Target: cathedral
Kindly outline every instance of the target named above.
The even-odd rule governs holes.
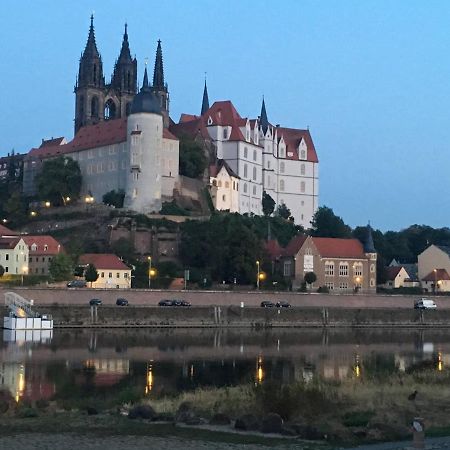
[[[161,40],[157,44],[152,83],[145,68],[142,83],[138,87],[137,60],[131,56],[127,25],[125,27],[121,48],[109,84],[105,81],[102,58],[96,43],[93,16],[91,21],[86,45],[80,59],[75,88],[75,136],[70,142],[63,138],[43,140],[40,146],[30,150],[24,159],[24,192],[28,195],[36,195],[35,178],[46,159],[64,155],[78,161],[83,178],[82,195],[90,195],[99,203],[106,192],[122,189],[125,193],[124,207],[145,214],[158,213],[164,201],[182,200],[183,196],[201,196],[206,185],[216,209],[258,215],[262,214],[263,193],[269,194],[277,205],[287,205],[295,221],[307,228],[318,206],[319,175],[317,153],[309,130],[288,128],[272,125],[268,118],[264,98],[259,116],[253,119],[241,117],[231,101],[217,101],[210,105],[206,81],[199,114],[182,114],[177,124],[169,116],[169,85],[165,84]],[[187,137],[196,141],[203,147],[210,163],[201,180],[193,180],[179,175],[180,140]]]

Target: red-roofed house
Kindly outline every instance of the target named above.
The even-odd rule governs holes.
[[[424,277],[422,279],[422,287],[428,292],[438,293],[441,292],[450,292],[450,277],[446,269],[442,268],[434,269]]]
[[[64,250],[63,249],[59,242],[55,240],[52,236],[46,235],[39,235],[33,236],[24,234],[23,239],[28,247],[29,253],[29,274],[42,275],[49,275],[49,268],[52,258]]]
[[[96,267],[99,277],[96,282],[91,283],[93,288],[130,288],[131,284],[131,269],[127,266],[114,254],[82,254],[79,259],[79,264],[82,266],[86,266],[92,264]]]
[[[405,287],[405,281],[410,281],[409,275],[405,268],[400,265],[398,266],[390,266],[385,269],[385,274],[386,280],[383,286],[388,289],[393,289],[403,287]]]
[[[448,275],[450,272],[450,246],[438,245],[431,245],[420,254],[418,256],[418,276],[421,281],[423,288],[429,292],[445,292],[450,291],[450,284],[448,280]]]
[[[296,236],[284,250],[282,259],[284,276],[292,278],[293,288],[300,287],[307,272],[315,272],[317,279],[310,289],[315,289],[325,285],[332,293],[365,292],[376,292],[376,264],[377,254],[365,250],[363,245],[358,239],[348,239]]]
[[[10,236],[8,237],[0,237],[0,265],[4,267],[5,275],[26,275],[28,272],[28,247],[21,236]]]
[[[232,212],[239,212],[239,183],[240,179],[224,160],[219,160],[216,165],[210,168],[210,192],[212,201],[215,209]]]

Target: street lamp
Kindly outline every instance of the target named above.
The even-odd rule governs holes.
[[[257,290],[259,290],[260,286],[260,261],[258,260],[256,261],[257,269]]]
[[[28,270],[28,267],[27,266],[23,266],[22,268],[21,279],[21,284],[23,287],[24,283],[24,275],[27,274]]]
[[[436,294],[437,277],[437,269],[433,269],[434,274],[434,278],[433,293]]]

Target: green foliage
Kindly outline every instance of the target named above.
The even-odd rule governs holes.
[[[190,214],[188,211],[178,205],[177,205],[175,200],[170,201],[172,202],[164,202],[160,211],[160,214],[168,215],[189,216]]]
[[[353,411],[345,413],[343,417],[342,423],[347,427],[365,427],[373,416],[375,415],[375,411],[371,410],[364,410],[362,411]]]
[[[125,194],[124,190],[120,189],[120,190],[116,192],[115,190],[110,191],[105,194],[104,194],[102,199],[103,203],[110,206],[114,206],[116,208],[123,208],[124,198],[125,198]]]
[[[263,213],[265,216],[269,216],[273,214],[275,206],[275,202],[271,196],[264,191],[263,193],[262,200],[262,205]]]
[[[79,164],[71,158],[62,156],[45,161],[41,171],[35,178],[40,198],[43,200],[51,202],[53,206],[60,206],[65,204],[65,197],[78,198],[81,188],[82,178]]]
[[[1,265],[0,266],[0,277],[2,277],[4,275],[5,271],[4,267]]]
[[[3,204],[3,215],[8,218],[10,224],[16,226],[20,225],[26,222],[27,218],[27,202],[24,196],[22,195],[20,186],[14,185],[10,185],[6,190],[6,197]]]
[[[129,262],[133,260],[136,251],[132,242],[128,238],[121,237],[110,246],[115,254],[120,257],[127,262]]]
[[[203,175],[207,165],[207,159],[204,151],[200,144],[193,140],[187,137],[182,137],[180,140],[180,145],[179,166],[180,174],[192,178],[197,178]]]
[[[99,276],[98,272],[94,264],[89,264],[85,272],[85,278],[86,282],[90,282],[92,287],[92,282],[98,281],[97,280]]]
[[[320,286],[317,290],[318,293],[326,293],[328,294],[329,292],[329,288],[326,286]]]
[[[283,203],[277,206],[276,214],[280,217],[284,219],[288,219],[291,215],[291,211],[290,210],[286,205],[286,204]]]
[[[62,281],[70,279],[72,277],[73,271],[74,266],[72,258],[68,255],[64,253],[60,253],[55,256],[52,259],[49,266],[49,271],[51,276],[54,281]]]
[[[336,216],[331,208],[324,206],[318,208],[312,219],[311,226],[311,235],[317,237],[347,238],[352,237],[351,228],[345,224],[341,217]]]
[[[313,272],[306,272],[304,276],[304,281],[308,284],[313,284],[317,279],[317,277],[315,273]]]

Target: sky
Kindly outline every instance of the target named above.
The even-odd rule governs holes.
[[[104,73],[108,82],[120,50],[125,21],[127,24],[131,51],[138,59],[139,83],[142,79],[145,57],[153,68],[157,39],[162,39],[165,75],[171,97],[171,117],[177,122],[182,112],[199,114],[201,105],[204,79],[206,71],[210,103],[216,100],[231,100],[243,117],[256,118],[259,114],[264,94],[269,121],[283,126],[310,129],[320,161],[320,204],[330,207],[351,226],[368,224],[382,230],[399,230],[414,224],[425,224],[435,227],[450,226],[450,2],[433,0],[277,0],[229,0],[222,2],[211,0],[99,0],[70,2],[50,0],[1,0],[0,56],[0,156],[13,150],[22,154],[39,145],[42,139],[60,136],[73,138],[74,88],[80,55],[85,47],[92,11],[98,48],[102,56]]]

